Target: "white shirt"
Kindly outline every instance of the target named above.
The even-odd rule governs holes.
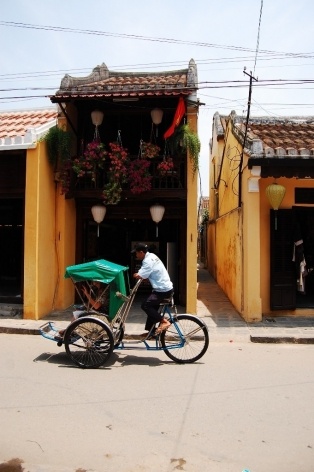
[[[159,292],[165,292],[169,291],[173,289],[173,284],[170,279],[169,275],[164,265],[160,259],[154,254],[147,251],[142,262],[142,265],[138,272],[139,275],[144,279],[149,279],[153,289]]]

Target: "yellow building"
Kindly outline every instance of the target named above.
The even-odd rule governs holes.
[[[197,281],[197,174],[194,170],[193,154],[180,133],[189,131],[197,135],[198,97],[197,67],[192,59],[186,69],[158,72],[112,72],[103,64],[96,67],[89,76],[77,78],[65,75],[59,89],[50,99],[59,109],[57,121],[59,129],[70,135],[71,146],[69,159],[51,165],[48,160],[47,143],[39,139],[42,134],[32,141],[31,149],[24,150],[24,164],[22,188],[21,242],[23,241],[18,268],[22,273],[20,286],[24,318],[39,319],[51,312],[69,307],[74,301],[74,290],[70,281],[63,278],[66,266],[100,258],[130,267],[130,277],[137,264],[131,257],[131,250],[135,242],[144,241],[158,253],[168,269],[174,284],[176,303],[186,306],[187,312],[196,313]],[[116,158],[116,144],[127,153],[128,169],[115,180],[122,161]],[[106,153],[105,158],[96,162],[92,155],[94,143],[100,141]],[[161,221],[149,210],[156,205],[163,208],[164,212]],[[2,201],[10,199],[8,188],[0,188],[0,217]],[[90,211],[95,205],[105,212],[100,219]],[[157,154],[150,154],[152,147],[146,144],[153,144],[158,147]],[[165,170],[165,164],[172,164]]]
[[[314,173],[314,119],[286,117],[278,118],[252,117],[246,130],[245,121],[233,112],[228,116],[214,114],[211,150],[210,181],[210,212],[207,230],[207,254],[208,268],[240,314],[249,322],[262,320],[262,316],[290,315],[314,315],[314,189],[313,183]],[[282,192],[280,200],[275,202],[271,194]]]

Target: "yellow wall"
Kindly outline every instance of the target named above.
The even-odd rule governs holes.
[[[213,131],[212,150],[212,158],[210,174],[210,222],[208,226],[208,239],[207,243],[208,251],[208,266],[209,270],[238,311],[242,311],[242,300],[241,296],[243,292],[242,261],[242,231],[241,224],[242,212],[238,205],[238,181],[237,177],[239,172],[239,154],[236,140],[228,128],[226,132],[230,139],[225,146],[223,139],[217,140],[214,127]],[[221,178],[218,185],[219,173]],[[214,164],[217,168],[213,171]],[[222,164],[222,169],[220,175],[220,168]],[[212,177],[215,174],[214,182]]]
[[[188,153],[187,164],[187,234],[187,251],[186,255],[187,265],[187,284],[186,305],[186,309],[188,313],[196,314],[197,298],[197,240],[198,236],[197,227],[198,223],[197,218],[197,172],[193,176],[192,164]],[[197,115],[198,111],[197,108],[191,107],[187,109],[188,125],[192,131],[197,132]]]
[[[242,267],[241,261],[242,247],[241,229],[239,223],[241,216],[240,211],[237,209],[225,216],[218,219],[216,223],[216,280],[238,311],[241,311],[242,277],[241,273]]]
[[[24,318],[31,319],[38,319],[50,311],[53,301],[56,274],[55,269],[54,240],[54,232],[55,194],[56,190],[51,169],[46,156],[45,143],[40,142],[35,149],[28,150],[26,162],[25,220],[24,261]]]
[[[250,192],[248,184],[251,174],[247,167],[247,157],[244,153],[241,198],[241,203],[239,196],[240,192],[239,181],[241,154],[242,149],[232,132],[230,120],[225,131],[225,139],[218,140],[213,129],[212,161],[211,172],[214,164],[222,165],[219,184],[213,190],[213,184],[211,180],[211,202],[215,210],[211,210],[212,221],[209,225],[208,248],[215,254],[208,254],[208,263],[209,269],[234,306],[247,321],[256,321],[261,319],[262,305],[260,289],[261,285],[260,278],[260,207],[259,192]],[[219,165],[215,171],[218,182]]]
[[[242,179],[243,184],[242,191],[242,209],[243,221],[242,225],[243,231],[243,259],[242,270],[243,284],[242,293],[243,297],[241,313],[245,320],[250,321],[260,321],[262,318],[262,304],[260,286],[261,286],[260,277],[261,272],[260,268],[261,264],[260,229],[260,193],[249,191],[249,181],[251,174],[247,167],[247,157],[245,154],[244,159],[244,169]]]
[[[74,290],[69,281],[63,278],[66,266],[75,263],[75,200],[65,200],[64,196],[60,194],[60,186],[54,182],[53,170],[47,159],[45,142],[39,142],[35,149],[28,150],[26,161],[25,219],[24,258],[24,319],[40,319],[55,309],[64,309],[74,302]]]

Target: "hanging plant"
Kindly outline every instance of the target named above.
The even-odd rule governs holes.
[[[194,174],[198,171],[199,165],[199,155],[201,146],[200,141],[198,136],[195,132],[190,129],[188,124],[183,124],[177,128],[173,134],[167,139],[167,143],[172,154],[177,152],[181,150],[185,151],[189,150],[189,155],[192,162],[192,169]]]
[[[145,159],[151,159],[156,157],[159,155],[160,151],[161,150],[159,146],[150,142],[145,142],[141,140],[140,143],[140,149],[141,157]]]
[[[110,151],[108,152],[108,156],[110,160],[110,165],[109,170],[111,173],[113,179],[121,182],[122,183],[126,182],[127,178],[127,165],[129,157],[127,149],[123,147],[121,143],[117,142],[110,142],[109,145]]]
[[[92,180],[95,181],[96,179],[97,170],[103,168],[107,153],[103,144],[97,140],[93,140],[92,142],[88,143],[85,150],[81,156],[74,159],[72,167],[74,171],[80,179],[87,174],[92,174]]]
[[[104,204],[110,205],[110,204],[114,205],[119,203],[121,199],[122,189],[120,182],[113,179],[110,179],[108,183],[104,186],[103,192]]]
[[[150,191],[152,187],[152,177],[149,172],[150,163],[146,160],[139,157],[138,158],[130,162],[128,170],[128,180],[130,188],[131,193],[136,194],[140,194],[147,191]]]
[[[127,181],[127,177],[128,171],[127,167],[129,156],[127,149],[122,146],[121,138],[118,133],[118,141],[109,143],[110,150],[108,153],[108,157],[110,161],[109,172],[109,181],[104,187],[103,193],[104,197],[104,204],[117,204],[121,200],[122,188],[122,184]]]
[[[61,183],[61,194],[65,194],[69,190],[70,180],[71,158],[70,147],[71,149],[71,136],[69,132],[57,126],[51,128],[41,140],[46,142],[47,150],[47,155],[49,163],[53,166],[55,177],[55,181]]]
[[[72,162],[69,160],[64,163],[62,169],[58,172],[55,175],[55,180],[59,182],[61,186],[61,195],[68,193],[70,189],[71,176]]]
[[[62,129],[57,126],[53,126],[55,127],[50,128],[44,137],[41,139],[46,142],[47,147],[48,159],[51,165],[54,166],[54,169],[56,172],[65,161],[70,160],[71,137],[69,132]]]
[[[174,165],[173,160],[171,157],[164,157],[162,161],[157,165],[157,169],[158,173],[162,176],[165,176],[174,169]]]

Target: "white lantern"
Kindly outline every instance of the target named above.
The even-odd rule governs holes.
[[[151,110],[151,116],[153,124],[156,125],[156,138],[158,135],[158,125],[162,122],[163,114],[163,110],[162,110],[158,108],[153,108],[155,109]]]
[[[97,237],[99,237],[99,224],[103,221],[106,214],[106,207],[102,205],[94,205],[91,209],[92,214],[95,222],[98,223],[97,233]]]
[[[91,112],[91,116],[92,122],[95,126],[94,139],[96,141],[100,141],[100,137],[98,127],[102,124],[104,115],[105,114],[101,111],[99,110],[95,110]]]
[[[150,211],[152,219],[156,224],[156,237],[158,237],[158,224],[162,219],[165,211],[165,207],[161,206],[163,205],[156,204],[150,207]]]
[[[91,112],[91,116],[92,122],[95,126],[99,126],[101,125],[103,121],[104,113],[102,111],[98,110],[95,110]]]
[[[162,121],[163,115],[163,110],[159,109],[160,108],[156,108],[151,111],[151,116],[152,120],[155,125],[159,125]]]

